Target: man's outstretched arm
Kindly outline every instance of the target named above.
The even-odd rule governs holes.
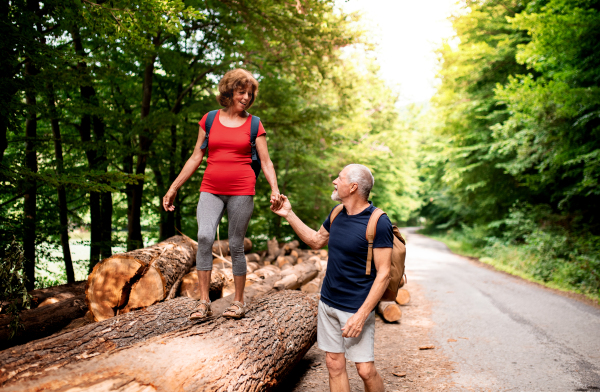
[[[300,239],[313,249],[320,249],[328,243],[329,233],[322,225],[318,231],[316,231],[310,228],[299,219],[292,210],[291,204],[286,196],[280,195],[281,199],[283,202],[278,210],[273,209],[274,205],[271,206],[271,210],[280,216],[281,216],[287,220]]]

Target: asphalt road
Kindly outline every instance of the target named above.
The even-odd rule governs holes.
[[[458,390],[493,391],[600,391],[600,309],[512,276],[483,267],[474,262],[451,253],[444,244],[415,233],[408,228],[407,263],[408,277],[423,287],[427,298],[432,301],[433,338],[446,356],[457,365],[451,380]]]

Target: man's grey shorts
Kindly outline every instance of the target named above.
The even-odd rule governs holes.
[[[361,363],[374,361],[374,348],[375,316],[374,311],[370,314],[365,322],[361,334],[355,338],[346,338],[342,337],[342,329],[353,313],[345,312],[331,307],[319,300],[318,315],[318,322],[317,337],[318,347],[326,352],[337,353],[345,353],[345,357],[351,361]]]

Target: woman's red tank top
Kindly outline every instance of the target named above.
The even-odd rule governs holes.
[[[245,123],[238,127],[232,128],[223,126],[219,120],[221,111],[219,110],[216,115],[211,128],[209,137],[207,166],[201,184],[200,191],[214,194],[227,195],[255,195],[255,187],[256,177],[251,165],[251,150],[250,139],[251,115],[246,119]],[[263,126],[260,122],[257,137],[267,135]],[[201,128],[205,131],[205,125],[207,114],[205,114],[199,123]]]

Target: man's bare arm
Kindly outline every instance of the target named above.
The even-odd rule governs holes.
[[[286,196],[280,195],[282,202],[281,208],[275,211],[272,204],[271,208],[276,214],[285,218],[290,224],[293,229],[303,242],[304,242],[313,249],[320,249],[328,243],[329,233],[322,225],[318,231],[316,231],[310,228],[298,217],[295,214],[292,210],[291,204]]]
[[[373,248],[373,259],[377,273],[377,275],[367,297],[357,312],[349,318],[346,324],[342,329],[344,331],[342,337],[358,337],[361,332],[365,322],[371,312],[380,300],[384,293],[390,281],[392,248]]]

